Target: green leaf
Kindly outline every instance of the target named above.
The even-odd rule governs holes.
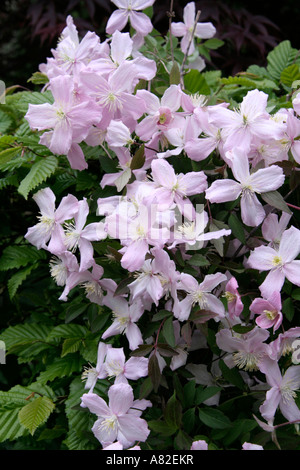
[[[81,325],[73,324],[60,324],[62,325],[58,325],[51,330],[48,336],[47,341],[50,341],[54,339],[67,338],[83,338],[87,335],[88,331],[88,330],[85,326]]]
[[[165,321],[163,325],[162,332],[165,339],[168,344],[169,344],[173,349],[176,345],[174,330],[173,323],[173,319],[172,317],[168,317]]]
[[[223,46],[225,42],[217,38],[212,38],[207,40],[202,44],[205,46],[210,49],[212,49],[214,50],[219,48]]]
[[[144,145],[143,143],[135,153],[133,157],[130,165],[130,169],[133,170],[139,169],[142,168],[145,162],[145,156]]]
[[[16,408],[0,412],[0,442],[3,442],[7,440],[13,441],[24,435],[28,434],[27,429],[22,426],[18,419],[19,408]]]
[[[292,298],[288,298],[283,301],[282,310],[282,311],[284,315],[287,319],[288,321],[292,321],[295,311]]]
[[[208,408],[200,408],[199,411],[199,417],[202,422],[209,427],[213,428],[214,429],[223,429],[227,428],[231,426],[231,423],[228,417],[223,414],[220,410],[212,408],[206,407]]]
[[[211,265],[210,264],[210,263],[207,259],[207,258],[202,255],[198,254],[196,254],[191,257],[191,258],[187,260],[187,263],[193,266],[203,267]]]
[[[249,325],[247,326],[243,325],[237,324],[233,326],[232,329],[234,331],[237,333],[241,334],[245,334],[249,332],[253,329],[255,328],[255,324]]]
[[[291,65],[296,58],[298,52],[297,49],[292,48],[291,44],[289,40],[283,41],[270,52],[267,57],[267,63],[268,61],[267,70],[273,79],[279,80],[284,69]]]
[[[173,394],[168,401],[165,408],[164,412],[164,416],[166,423],[170,426],[178,429],[181,425],[182,415],[182,408],[180,402],[177,400],[175,392]]]
[[[291,64],[291,65],[287,67],[281,72],[280,79],[281,83],[289,87],[292,87],[294,81],[298,80],[300,77],[300,72],[299,65],[295,64]]]
[[[33,263],[39,260],[48,258],[46,254],[43,250],[37,250],[34,246],[20,245],[13,245],[9,246],[3,250],[3,253],[0,259],[0,271],[5,271],[11,269],[23,267],[30,263]]]
[[[25,114],[27,112],[29,104],[36,104],[34,105],[48,103],[53,104],[54,100],[52,94],[49,90],[46,91],[41,93],[39,92],[28,92],[26,91],[19,93],[18,102],[18,110],[23,113]]]
[[[148,367],[148,374],[151,380],[153,387],[155,393],[156,393],[160,384],[161,377],[161,373],[158,361],[158,360],[155,353],[149,358]]]
[[[169,317],[173,316],[173,313],[169,311],[165,310],[160,310],[160,311],[153,315],[152,320],[153,322],[162,320],[163,319],[167,317]]]
[[[67,377],[71,376],[75,372],[79,373],[82,369],[82,361],[79,355],[75,354],[70,355],[70,356],[57,359],[53,364],[49,365],[45,371],[41,372],[37,378],[37,381],[45,385],[48,381],[52,381],[57,378]]]
[[[235,368],[230,369],[225,363],[222,359],[219,362],[219,366],[221,370],[223,376],[225,380],[227,380],[230,384],[234,385],[241,390],[245,390],[245,383],[241,376],[240,372]]]
[[[194,403],[194,399],[196,391],[196,384],[194,380],[190,380],[183,388],[184,403],[184,407],[187,408],[190,406],[192,406]]]
[[[54,156],[50,156],[38,160],[34,163],[26,177],[22,180],[18,189],[19,194],[21,194],[27,200],[29,192],[36,188],[40,184],[48,179],[55,171],[58,165],[58,159]]]
[[[0,110],[0,133],[4,134],[9,128],[12,123],[12,120],[8,114]]]
[[[68,338],[66,339],[65,339],[62,346],[62,350],[61,357],[63,357],[70,353],[74,353],[78,351],[82,343],[82,338]]]
[[[41,323],[28,323],[24,324],[21,324],[9,327],[0,334],[0,339],[5,342],[7,353],[12,353],[16,351],[34,343],[41,342],[45,342],[49,331],[49,326],[44,325]]]
[[[245,244],[247,242],[246,241],[243,224],[240,221],[235,214],[231,213],[228,219],[228,224],[233,234],[241,243]]]
[[[152,391],[153,389],[153,385],[150,377],[147,377],[143,382],[140,388],[139,393],[139,398],[140,400],[147,397]]]
[[[172,435],[176,432],[178,428],[175,426],[170,425],[163,421],[157,421],[151,420],[147,422],[149,428],[153,431],[167,437]]]
[[[7,283],[8,290],[10,299],[14,299],[13,298],[16,294],[18,289],[28,276],[31,272],[33,270],[38,266],[37,264],[33,264],[33,265],[26,268],[20,271],[19,271],[10,278]]]
[[[15,146],[17,147],[8,148],[0,152],[0,165],[6,164],[6,163],[11,161],[14,157],[20,154],[22,148],[19,146]]]
[[[183,426],[186,432],[190,434],[191,434],[192,431],[195,423],[195,408],[189,408],[183,415],[182,420]]]
[[[188,72],[184,77],[184,86],[187,91],[193,94],[197,93],[206,95],[210,94],[210,89],[206,82],[206,81],[203,74],[202,74],[198,71],[194,69]]]
[[[49,398],[44,396],[40,396],[27,404],[19,411],[18,416],[19,422],[33,435],[39,425],[40,425],[47,421],[48,418],[54,409],[55,405]]]
[[[260,195],[263,200],[268,204],[275,208],[280,210],[286,212],[291,215],[292,213],[281,194],[277,191],[272,191],[268,192],[262,193]]]
[[[143,345],[139,345],[137,349],[133,350],[130,354],[131,356],[138,357],[143,357],[150,353],[152,350],[153,349],[153,345],[141,344]]]
[[[203,389],[199,388],[198,387],[195,400],[195,404],[199,405],[200,404],[212,397],[222,390],[220,387],[210,386]]]
[[[78,304],[69,306],[66,311],[65,323],[69,323],[86,311],[89,306],[88,304],[84,304],[80,303]]]
[[[178,65],[177,62],[174,61],[170,72],[170,76],[169,81],[170,85],[174,84],[176,85],[180,84],[180,70]]]
[[[37,85],[40,85],[45,84],[49,82],[49,80],[46,74],[39,72],[35,72],[27,81]]]

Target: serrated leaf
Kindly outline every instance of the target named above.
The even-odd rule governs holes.
[[[29,323],[27,324],[21,324],[9,327],[0,334],[0,339],[5,342],[7,353],[15,351],[20,347],[24,348],[28,345],[41,341],[45,343],[50,327],[42,324],[34,323]]]
[[[291,44],[289,40],[285,40],[279,44],[268,54],[267,58],[268,66],[267,64],[267,70],[273,79],[279,80],[284,69],[291,65],[295,59],[298,53],[297,49],[292,48]]]
[[[32,270],[36,269],[38,265],[37,264],[33,264],[33,265],[26,268],[20,271],[19,271],[10,278],[7,283],[8,290],[10,299],[14,299],[13,298],[16,294],[18,289],[21,285],[26,279],[31,272]]]
[[[67,355],[67,354],[74,353],[78,351],[82,343],[82,338],[69,338],[65,339],[62,346],[62,350],[61,357],[63,357]]]
[[[49,80],[46,74],[39,72],[35,72],[27,81],[37,85],[45,84],[49,82]]]
[[[3,442],[7,440],[11,441],[15,440],[20,437],[28,434],[28,430],[22,426],[18,419],[19,408],[15,408],[10,410],[4,411],[0,411],[0,442]]]
[[[58,159],[54,156],[50,156],[39,160],[34,163],[26,177],[22,180],[18,189],[19,194],[20,194],[26,199],[28,198],[28,194],[39,185],[48,179],[55,171],[58,165]]]
[[[202,422],[209,427],[213,428],[214,429],[223,429],[227,428],[231,426],[231,423],[228,417],[223,414],[220,410],[212,408],[200,408],[199,411],[199,417]]]
[[[50,341],[54,339],[65,338],[83,338],[87,335],[88,331],[88,330],[85,326],[81,325],[73,324],[60,324],[62,325],[58,325],[51,330],[48,336],[47,341]]]
[[[19,155],[21,151],[21,147],[19,146],[15,146],[17,147],[8,148],[0,152],[0,165],[6,164],[7,163],[11,161],[15,156]]]
[[[271,191],[269,192],[261,193],[260,195],[263,200],[268,204],[275,208],[285,212],[291,215],[292,213],[281,194],[277,191]]]
[[[292,87],[293,83],[300,78],[300,72],[299,65],[297,64],[291,64],[291,65],[287,67],[281,72],[280,79],[281,83],[289,87]]]
[[[27,404],[19,411],[18,416],[19,422],[33,435],[39,425],[40,425],[47,421],[48,418],[54,409],[55,407],[54,403],[49,398],[44,396],[42,397],[40,396]]]
[[[9,128],[12,123],[12,120],[8,114],[0,110],[0,133],[4,134]]]
[[[210,89],[206,82],[206,81],[203,74],[202,74],[198,71],[194,69],[192,70],[191,70],[185,75],[184,80],[184,86],[186,90],[193,94],[197,93],[206,95],[210,94]]]
[[[47,255],[43,250],[37,250],[34,246],[18,245],[13,245],[5,248],[2,255],[0,259],[0,271],[4,271],[17,268],[23,267],[30,263],[34,263],[34,262],[42,259],[46,259]]]
[[[67,377],[71,376],[75,372],[80,372],[82,368],[82,361],[79,355],[75,354],[70,355],[70,356],[57,359],[55,362],[48,366],[46,370],[40,373],[38,377],[37,376],[37,381],[45,385],[48,381],[52,381],[57,378]]]

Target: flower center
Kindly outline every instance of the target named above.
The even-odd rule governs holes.
[[[192,293],[193,302],[193,304],[194,306],[197,302],[200,308],[201,309],[205,309],[207,306],[207,302],[205,298],[205,293],[199,290],[198,290]]]
[[[293,400],[296,398],[296,392],[290,387],[294,385],[290,382],[288,383],[287,383],[283,386],[280,389],[282,397],[284,404],[288,405]]]
[[[233,359],[238,368],[243,369],[246,371],[251,371],[258,370],[258,365],[260,358],[261,360],[261,355],[244,351],[239,351],[233,354]]]
[[[53,219],[43,215],[44,216],[40,215],[42,216],[38,216],[38,218],[40,221],[37,225],[38,230],[42,237],[43,236],[50,235],[53,229],[55,222],[55,220]]]
[[[276,310],[271,310],[273,311],[268,310],[264,310],[263,312],[269,320],[274,320],[276,317],[278,313]]]
[[[275,255],[272,261],[273,266],[278,267],[276,266],[281,266],[282,264],[282,258],[280,256],[276,255],[276,257]]]
[[[113,360],[109,362],[106,361],[105,366],[107,372],[109,376],[109,378],[111,378],[119,376],[124,371],[124,367],[117,361],[113,361]]]
[[[58,258],[54,258],[49,262],[50,268],[50,272],[51,276],[55,279],[56,284],[59,286],[64,286],[66,282],[68,272],[66,267],[62,261]]]
[[[228,302],[232,302],[235,301],[236,297],[236,295],[228,291],[227,291],[223,294],[223,298],[224,296]]]
[[[64,242],[68,250],[70,250],[73,252],[75,251],[78,245],[80,238],[80,233],[76,231],[76,226],[72,223],[66,223],[65,226],[66,227],[65,238]]]
[[[113,316],[118,324],[118,328],[121,334],[124,333],[129,323],[130,323],[130,319],[126,316],[121,316],[115,312],[112,312]]]
[[[103,292],[101,287],[97,282],[93,281],[89,281],[84,283],[83,282],[82,286],[85,290],[86,296],[95,295],[100,299],[102,299],[103,295]]]
[[[104,419],[101,423],[99,427],[99,430],[108,432],[115,431],[118,426],[118,423],[117,416],[113,414],[112,415]]]

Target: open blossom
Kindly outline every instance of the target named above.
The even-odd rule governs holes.
[[[206,310],[210,311],[211,317],[217,317],[222,318],[225,313],[224,304],[214,295],[210,293],[219,284],[227,279],[225,275],[220,273],[206,275],[203,281],[199,285],[195,278],[189,274],[185,273],[182,273],[177,289],[183,290],[187,292],[186,297],[174,305],[174,316],[181,321],[187,320],[194,305],[198,305],[200,310]]]
[[[143,314],[144,310],[141,300],[137,298],[130,306],[125,298],[109,296],[105,300],[105,305],[112,309],[114,320],[110,327],[102,334],[102,340],[112,336],[121,334],[125,334],[128,340],[130,349],[133,350],[143,343],[143,339],[139,327],[135,324]]]
[[[84,388],[89,390],[90,394],[92,392],[96,384],[98,379],[102,379],[107,378],[108,374],[105,368],[104,363],[105,358],[108,352],[112,346],[110,344],[106,344],[102,342],[99,342],[97,354],[97,362],[96,367],[90,367],[85,369],[82,375],[82,380],[86,382]]]
[[[237,181],[229,179],[221,179],[215,180],[212,184],[206,191],[206,196],[209,201],[213,203],[218,203],[236,200],[241,195],[241,216],[244,223],[249,226],[257,226],[265,219],[265,211],[262,205],[257,198],[256,194],[277,190],[283,184],[285,178],[282,169],[276,165],[260,169],[250,174],[249,167],[249,163],[247,155],[242,149],[236,149],[230,156],[231,160],[231,169],[233,174]]]
[[[266,394],[266,398],[264,402],[260,407],[260,414],[269,422],[273,422],[277,408],[279,407],[282,414],[289,421],[300,420],[300,411],[295,401],[296,396],[296,392],[300,387],[300,366],[292,366],[288,368],[282,376],[277,362],[269,358],[265,358],[261,363],[259,369],[266,375],[266,379],[271,388]]]
[[[178,37],[182,37],[181,42],[181,49],[183,53],[188,52],[188,55],[194,54],[195,46],[192,34],[194,27],[196,13],[195,8],[195,3],[190,1],[185,7],[183,13],[183,18],[184,22],[172,22],[171,27],[171,31],[174,36]],[[211,38],[215,35],[216,31],[215,27],[210,22],[204,23],[198,23],[196,25],[194,35],[195,37],[205,39]]]
[[[242,313],[244,306],[241,299],[240,295],[238,291],[238,285],[237,280],[233,277],[231,277],[227,283],[225,287],[225,291],[224,296],[227,300],[229,317],[233,319],[233,318],[237,316],[237,317]]]
[[[64,236],[62,225],[64,221],[74,217],[78,210],[78,201],[76,197],[70,194],[62,199],[57,209],[55,209],[55,204],[56,196],[50,188],[44,188],[34,194],[33,198],[39,207],[40,211],[39,222],[34,226],[29,228],[25,236],[28,241],[39,249],[43,248],[56,255],[57,255],[67,250],[63,242]]]
[[[108,20],[106,27],[107,34],[111,34],[118,30],[120,31],[123,30],[129,20],[132,26],[136,31],[144,36],[148,35],[152,31],[153,27],[149,17],[145,14],[138,10],[143,10],[153,5],[155,0],[111,0],[116,5],[118,9],[114,11]]]
[[[300,286],[300,260],[294,259],[300,254],[300,231],[293,226],[283,232],[278,249],[276,250],[270,246],[259,246],[253,250],[248,259],[248,263],[249,267],[262,271],[269,271],[269,272],[264,281],[259,287],[262,294],[266,299],[275,291],[280,292],[286,278],[295,285]]]
[[[107,352],[104,367],[108,377],[115,377],[115,384],[120,383],[128,383],[127,379],[133,380],[137,380],[148,375],[148,359],[144,357],[131,357],[127,362],[124,352],[123,348],[110,348]]]
[[[269,241],[269,245],[275,249],[279,247],[281,237],[283,233],[286,229],[289,222],[292,214],[286,212],[282,212],[280,219],[277,214],[271,213],[266,217],[262,225],[262,234],[265,240]]]
[[[84,394],[81,398],[81,406],[86,407],[93,413],[97,415],[97,419],[92,428],[93,433],[104,447],[118,440],[125,448],[132,446],[136,441],[140,441],[144,442],[147,438],[150,432],[145,421],[140,416],[145,408],[153,405],[147,400],[134,400],[133,391],[129,384],[120,383],[111,386],[108,391],[109,405],[100,397],[93,393]]]
[[[267,299],[262,299],[258,298],[254,299],[249,308],[251,312],[259,316],[255,320],[256,324],[263,328],[267,329],[273,327],[273,331],[276,331],[282,323],[283,317],[281,310],[282,309],[280,292],[275,292]]]
[[[202,440],[198,440],[193,442],[191,447],[190,450],[208,450],[208,445],[206,441]]]
[[[248,333],[241,335],[232,332],[228,329],[223,329],[218,332],[216,336],[216,342],[219,348],[231,354],[225,359],[227,366],[231,368],[235,366],[246,371],[254,371],[259,369],[259,365],[263,358],[269,355],[270,351],[270,346],[264,342],[269,338],[269,332],[256,326],[255,328]]]
[[[76,146],[75,153],[73,145],[84,140],[88,133],[91,126],[98,123],[101,119],[102,114],[101,109],[89,100],[77,102],[74,93],[74,82],[71,76],[66,75],[53,78],[50,83],[50,88],[54,98],[54,104],[46,103],[36,105],[30,104],[27,112],[25,116],[31,128],[40,130],[53,129],[44,133],[39,142],[47,146],[54,153],[60,155],[68,155],[71,168],[81,170],[88,167],[84,159],[84,156]]]

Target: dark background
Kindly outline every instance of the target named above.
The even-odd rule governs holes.
[[[68,14],[72,15],[81,37],[89,30],[94,31],[103,39],[105,38],[105,25],[111,13],[117,7],[108,0],[6,0],[2,0],[0,8],[0,78],[9,86],[18,84],[32,89],[32,84],[27,83],[28,78],[38,69],[38,65],[51,56],[51,48],[55,48],[60,33],[65,26],[65,19]],[[300,2],[289,0],[279,3],[271,1],[256,1],[203,0],[194,2],[201,11],[200,21],[211,21],[217,29],[216,36],[225,41],[224,46],[212,54],[211,67],[221,69],[224,75],[233,75],[239,71],[244,70],[251,64],[264,65],[267,53],[282,40],[289,39],[293,47],[300,48],[299,24],[300,20]],[[163,34],[167,32],[168,26],[167,12],[170,6],[170,0],[157,0],[154,6],[154,15],[152,21],[155,28]],[[181,21],[183,7],[189,2],[185,0],[174,0],[175,21]]]

